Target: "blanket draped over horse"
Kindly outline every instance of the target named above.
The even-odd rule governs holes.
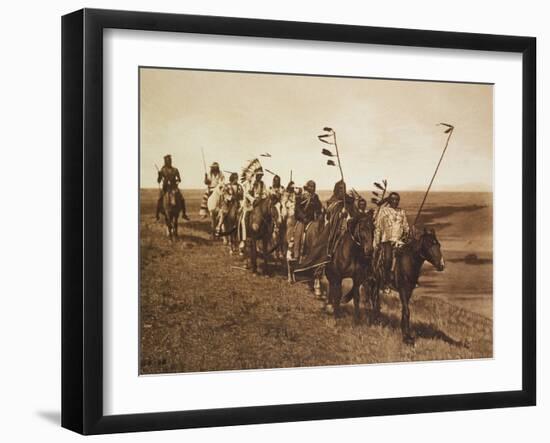
[[[301,242],[301,250],[294,267],[294,272],[302,272],[317,268],[331,261],[327,249],[328,239],[331,231],[331,227],[321,219],[310,222],[306,227],[303,235],[304,237]]]
[[[314,221],[307,225],[303,235],[300,254],[296,257],[297,261],[294,267],[294,272],[302,272],[317,268],[329,262],[333,253],[337,243],[344,234],[347,228],[349,220],[356,220],[359,214],[356,211],[353,200],[346,200],[346,208],[350,212],[342,212],[344,204],[342,201],[336,201],[331,203],[327,209],[327,223],[322,219]]]

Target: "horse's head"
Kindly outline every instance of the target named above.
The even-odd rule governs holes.
[[[433,229],[424,229],[424,231],[421,235],[419,241],[419,245],[421,257],[426,260],[430,263],[440,272],[444,270],[445,264],[443,256],[441,250],[441,246],[439,242]]]
[[[250,214],[250,227],[254,235],[260,235],[262,229],[269,225],[272,219],[272,206],[270,198],[264,198],[256,201]]]
[[[374,229],[373,212],[371,211],[356,218],[353,224],[352,235],[355,242],[360,246],[365,257],[369,260],[372,256],[374,251],[373,245],[374,235]]]

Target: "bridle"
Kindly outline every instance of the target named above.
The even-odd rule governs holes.
[[[361,241],[358,239],[355,233],[355,232],[363,221],[364,220],[358,220],[355,224],[353,231],[348,228],[348,232],[350,235],[351,240],[358,246],[361,247],[362,245]]]

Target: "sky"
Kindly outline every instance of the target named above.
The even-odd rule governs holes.
[[[336,131],[344,176],[349,187],[363,190],[372,189],[372,182],[387,179],[389,189],[404,191],[426,189],[445,145],[447,135],[438,123],[445,122],[455,126],[447,151],[432,187],[432,191],[492,191],[493,157],[493,85],[375,79],[147,68],[140,68],[140,140],[141,188],[157,187],[155,165],[162,166],[164,155],[170,154],[182,177],[181,189],[203,188],[204,171],[201,148],[208,166],[214,161],[219,162],[222,170],[239,172],[247,161],[267,151],[272,158],[259,157],[264,167],[280,175],[284,185],[288,182],[291,169],[297,186],[313,178],[319,189],[331,189],[340,176],[338,168],[325,165],[327,158],[321,154],[321,149],[332,147],[317,140],[326,125]],[[264,179],[271,184],[267,173]]]

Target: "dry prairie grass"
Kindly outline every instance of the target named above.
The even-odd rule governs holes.
[[[492,358],[492,320],[430,296],[413,297],[411,307],[412,326],[417,336],[416,347],[403,345],[399,328],[400,304],[396,297],[387,295],[382,304],[383,322],[379,325],[367,325],[364,316],[360,324],[354,325],[351,303],[344,317],[336,321],[324,312],[324,301],[314,297],[306,284],[289,285],[282,276],[266,278],[230,266],[243,266],[242,259],[230,256],[220,242],[213,242],[209,239],[207,222],[193,221],[182,225],[180,241],[172,243],[166,238],[163,226],[153,220],[154,196],[153,192],[147,199],[142,198],[142,211],[140,225],[141,273],[140,288],[140,373],[147,374],[335,365],[480,358]],[[188,198],[188,205],[193,209],[199,202]]]

